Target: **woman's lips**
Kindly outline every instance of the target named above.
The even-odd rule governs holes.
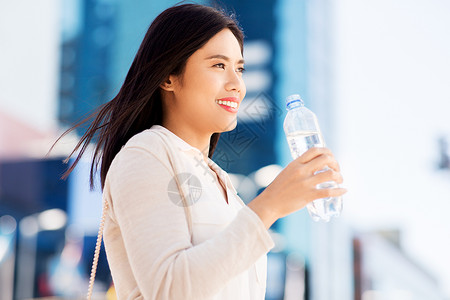
[[[237,113],[239,105],[239,103],[238,98],[232,97],[227,97],[225,98],[217,99],[216,102],[221,107],[229,112],[233,113]]]

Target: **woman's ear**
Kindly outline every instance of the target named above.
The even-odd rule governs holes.
[[[171,75],[169,75],[166,79],[160,86],[160,88],[166,91],[174,91],[174,82],[175,78]]]

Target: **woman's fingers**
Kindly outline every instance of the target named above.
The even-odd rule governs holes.
[[[334,156],[327,153],[325,153],[316,157],[307,163],[305,165],[308,170],[312,174],[313,174],[318,171],[320,171],[327,168],[327,167],[332,169],[338,172],[340,171],[340,167],[336,160],[335,160]]]
[[[322,155],[326,154],[331,156],[332,158],[333,156],[333,155],[331,151],[327,148],[319,147],[313,147],[309,149],[299,157],[295,160],[302,164],[305,164],[309,162],[319,156]]]
[[[315,194],[315,198],[318,199],[326,198],[331,197],[337,197],[341,196],[347,192],[347,189],[343,188],[329,188],[325,189],[316,189]]]
[[[339,184],[343,182],[339,166],[330,150],[326,148],[313,147],[288,165],[260,195],[256,198],[253,206],[257,208],[261,207],[268,211],[277,218],[285,216],[304,207],[313,200],[330,197],[337,197],[343,195],[347,190],[343,188],[331,188],[317,189],[317,185],[329,181],[333,181]]]
[[[310,183],[315,186],[315,185],[329,181],[333,181],[339,184],[343,183],[343,178],[341,174],[342,173],[337,172],[332,169],[330,169],[316,174],[310,177]]]

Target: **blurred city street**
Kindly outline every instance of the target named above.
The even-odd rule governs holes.
[[[442,0],[419,1],[315,0],[222,0],[222,4],[235,14],[246,35],[244,48],[246,96],[239,111],[237,128],[221,135],[213,160],[228,173],[240,197],[248,203],[262,191],[292,159],[283,130],[283,120],[286,115],[285,98],[292,94],[300,94],[308,107],[316,113],[326,142],[340,163],[347,192],[342,215],[327,222],[313,222],[305,208],[272,224],[270,232],[276,245],[268,255],[267,300],[450,300],[450,294],[450,193],[450,33],[450,2]],[[94,190],[89,190],[90,150],[66,180],[60,179],[68,166],[63,162],[70,154],[86,128],[78,129],[63,137],[50,153],[50,148],[60,135],[94,109],[110,100],[117,94],[148,26],[158,14],[179,1],[71,0],[0,0],[0,300],[45,299],[82,299],[86,295],[102,209],[101,190],[98,180]],[[93,299],[116,299],[105,252],[102,246]],[[208,0],[195,2],[208,5]]]

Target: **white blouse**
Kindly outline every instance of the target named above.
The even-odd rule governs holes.
[[[226,172],[211,160],[205,161],[201,152],[162,126],[155,125],[131,138],[114,159],[107,175],[103,195],[109,206],[104,231],[104,238],[107,255],[118,299],[163,299],[264,300],[266,285],[267,253],[275,244],[259,218],[238,196]],[[177,180],[184,192],[187,205],[184,205],[178,189]],[[225,188],[227,200],[219,186]]]

